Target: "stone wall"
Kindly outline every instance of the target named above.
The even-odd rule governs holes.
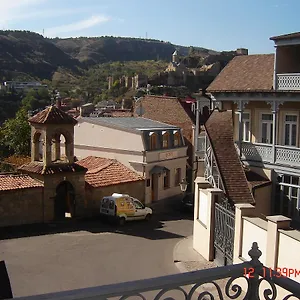
[[[112,195],[114,193],[128,194],[133,197],[137,198],[139,200],[144,204],[145,186],[145,180],[140,180],[142,181],[130,182],[126,183],[117,185],[113,185],[99,188],[91,188],[86,190],[87,207],[90,215],[95,215],[99,214],[100,202],[103,197]]]
[[[10,191],[6,191],[0,192],[0,227],[17,225],[38,223],[42,223],[44,218],[43,209],[43,188],[31,188],[27,189],[22,189]]]

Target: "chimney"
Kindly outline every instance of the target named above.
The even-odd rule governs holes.
[[[62,100],[58,99],[56,101],[56,106],[57,108],[61,109],[61,101]]]
[[[239,48],[237,49],[236,50],[236,54],[239,55],[248,55],[248,49],[244,48]]]

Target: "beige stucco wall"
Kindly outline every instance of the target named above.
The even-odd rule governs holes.
[[[261,128],[260,121],[260,117],[261,113],[267,113],[272,114],[271,107],[267,102],[261,101],[249,101],[249,103],[245,105],[244,112],[250,112],[250,118],[251,138],[251,142],[256,143],[260,143]],[[284,129],[284,117],[286,113],[296,113],[298,116],[298,126],[300,126],[300,102],[286,102],[279,106],[279,111],[277,117],[277,129],[276,133],[278,145],[284,145],[283,135]],[[238,128],[239,126],[237,110],[237,106],[231,102],[223,102],[223,106],[227,109],[233,109],[234,113],[234,138],[236,142],[238,139]],[[300,131],[298,128],[298,135],[297,146],[300,147]]]
[[[6,226],[23,225],[21,224],[43,223],[43,188],[33,188],[29,189],[22,189],[11,191],[4,192],[0,192],[0,227]]]
[[[134,151],[144,151],[144,147],[142,137],[140,133],[129,132],[121,130],[82,121],[80,118],[78,124],[74,127],[75,141],[75,145],[87,145],[97,147],[104,147],[110,149],[116,149]]]
[[[251,248],[253,242],[257,242],[259,247],[262,252],[262,256],[260,257],[260,261],[265,265],[266,265],[267,245],[267,223],[260,219],[255,217],[253,218],[243,218],[242,223],[243,221],[242,242],[242,257],[247,260],[251,260],[250,255],[249,257],[248,252]]]
[[[164,199],[170,197],[177,195],[182,194],[181,190],[179,185],[175,186],[175,171],[177,168],[181,168],[181,179],[186,178],[186,165],[187,157],[180,157],[173,159],[169,160],[165,160],[153,163],[147,164],[145,166],[145,175],[146,179],[150,179],[151,181],[151,176],[148,172],[155,166],[160,166],[168,168],[170,171],[170,187],[165,189],[163,183],[164,174],[161,174],[158,178],[158,200]],[[145,203],[151,203],[152,197],[151,182],[150,186],[145,188]]]
[[[108,186],[99,188],[91,188],[87,189],[86,194],[88,214],[91,215],[99,215],[99,208],[100,202],[103,197],[112,195],[114,193],[118,193],[127,194],[138,199],[144,203],[144,198],[145,184],[144,179],[140,181],[132,182],[115,185]]]
[[[261,187],[255,189],[253,193],[254,193],[255,203],[255,208],[257,212],[257,214],[261,216],[262,217],[266,216],[271,215],[271,211],[272,191],[272,184],[269,184],[269,185]]]
[[[300,232],[298,231],[293,231],[290,233],[280,229],[279,236],[278,259],[278,268],[284,269],[283,268],[300,270],[300,255],[299,257],[300,249]],[[291,273],[290,278],[300,283],[300,274],[296,276],[294,275],[296,274],[292,274]]]

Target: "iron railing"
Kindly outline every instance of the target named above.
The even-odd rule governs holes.
[[[74,300],[88,299],[90,300],[116,298],[123,300],[128,298],[137,299],[183,299],[187,300],[192,299],[208,299],[212,300],[217,299],[248,299],[252,300],[263,299],[278,299],[280,286],[287,291],[287,295],[279,299],[289,299],[293,296],[295,300],[300,297],[300,284],[288,278],[277,278],[276,273],[268,274],[264,277],[263,266],[259,259],[262,253],[258,248],[257,243],[253,243],[252,248],[249,252],[251,261],[234,265],[191,272],[149,279],[110,285],[55,293],[19,298],[14,299],[31,300]],[[227,279],[224,283],[216,282],[221,279]],[[207,288],[209,283],[212,288]]]

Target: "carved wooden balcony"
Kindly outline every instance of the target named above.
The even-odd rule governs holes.
[[[300,148],[286,146],[276,145],[273,149],[273,146],[269,144],[243,142],[241,146],[242,154],[242,159],[249,161],[253,161],[267,163],[279,164],[289,166],[293,166],[300,167]]]
[[[300,73],[287,73],[285,74],[278,74],[276,75],[277,83],[277,90],[282,90],[289,91],[300,90]]]

